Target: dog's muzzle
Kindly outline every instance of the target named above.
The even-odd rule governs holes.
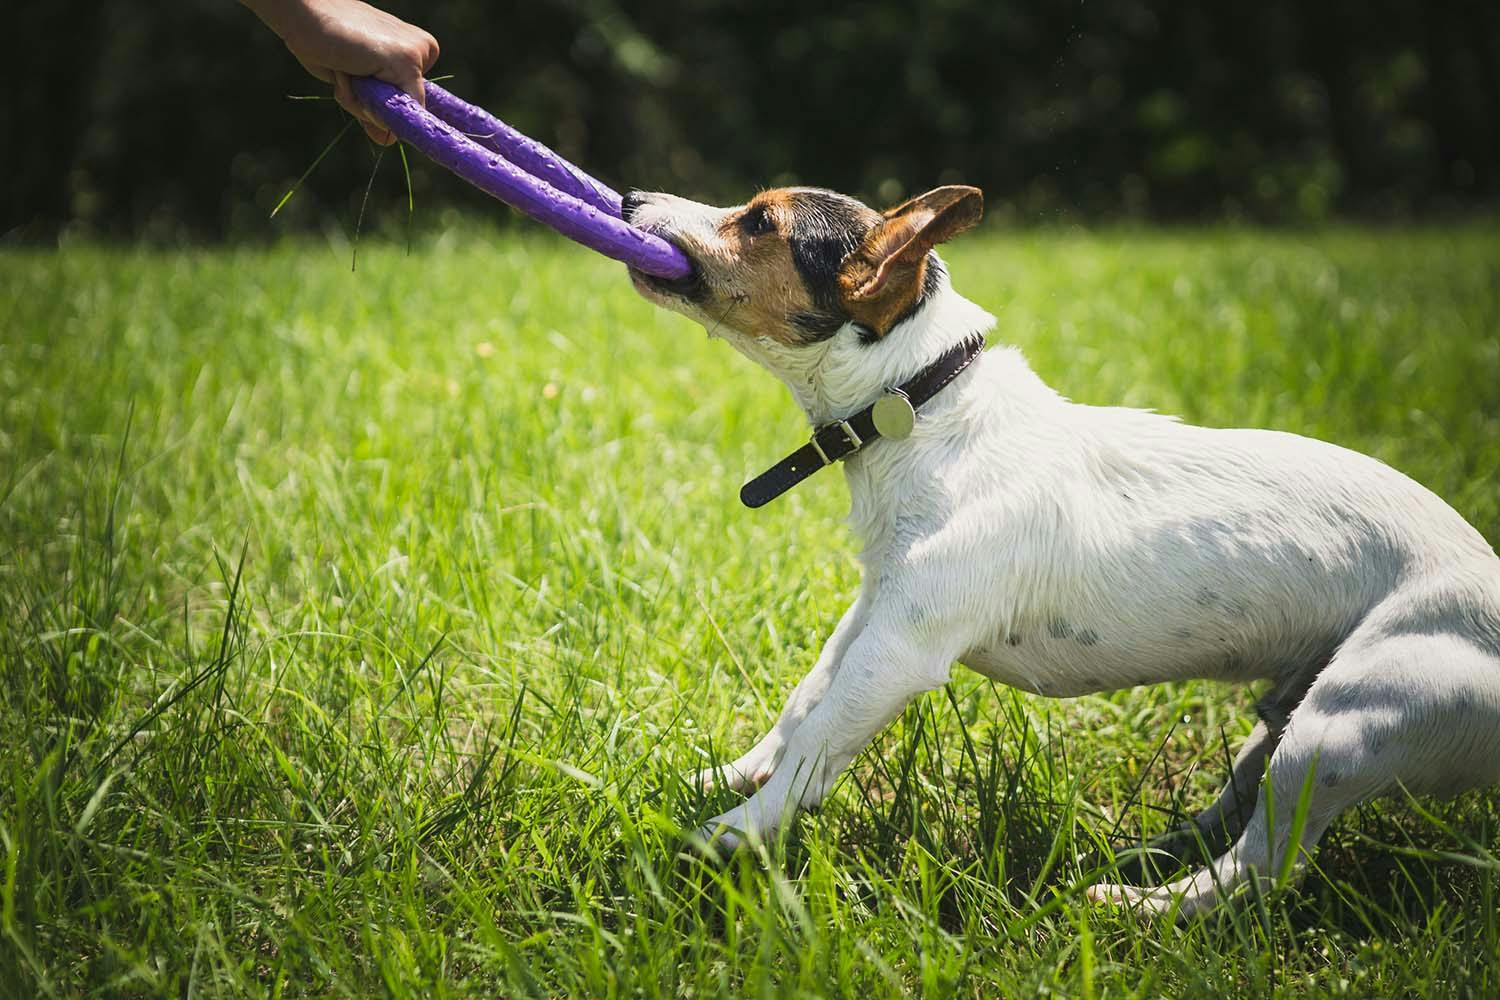
[[[700,266],[690,253],[669,233],[653,228],[637,227],[677,247],[689,263],[691,270],[684,277],[668,279],[645,273],[634,267],[627,268],[633,280],[658,293],[679,297],[690,302],[702,301],[706,294],[706,287]]]
[[[628,268],[632,278],[638,283],[658,293],[682,298],[690,302],[702,300],[706,290],[701,268],[693,256],[670,231],[657,226],[636,226],[635,218],[640,208],[646,204],[648,196],[638,191],[630,191],[623,196],[621,202],[621,216],[625,222],[676,247],[689,262],[691,269],[685,277],[669,279],[647,274],[633,267]]]
[[[630,266],[629,271],[633,279],[656,292],[681,298],[690,302],[702,301],[705,294],[705,286],[703,282],[701,272],[694,261],[689,257],[692,269],[688,275],[681,278],[669,279],[647,274]]]

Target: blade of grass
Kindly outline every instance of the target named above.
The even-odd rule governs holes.
[[[406,231],[406,255],[411,256],[413,241],[414,215],[414,200],[409,161],[406,152],[406,147],[404,143],[398,143],[397,146],[401,161],[407,197],[408,209]]]
[[[357,252],[362,229],[362,225],[373,184],[384,156],[385,148],[381,147],[377,152],[370,172],[357,215],[353,241],[351,249],[351,273],[355,272],[357,265]]]
[[[270,213],[269,218],[274,219],[281,210],[291,199],[300,187],[328,154],[351,128],[354,123],[350,118],[329,142],[277,203]]]

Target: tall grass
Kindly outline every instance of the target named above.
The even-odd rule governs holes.
[[[1249,692],[1199,682],[1058,702],[1024,696],[968,675],[916,704],[863,756],[820,813],[721,870],[685,851],[681,833],[734,801],[686,786],[680,774],[743,749],[764,730],[856,587],[855,543],[838,525],[847,496],[829,473],[758,513],[737,507],[738,482],[802,437],[802,422],[778,386],[691,326],[634,298],[614,267],[562,243],[464,230],[405,252],[367,240],[354,276],[345,245],[291,244],[274,250],[5,252],[0,266],[0,996],[585,996],[658,995],[1497,996],[1499,795],[1377,804],[1339,821],[1300,886],[1180,927],[1089,906],[1081,890],[1134,848],[1213,796],[1251,719]],[[1475,229],[1270,235],[1236,232],[988,235],[948,255],[959,286],[1001,317],[995,339],[1022,345],[1044,377],[1075,399],[1154,407],[1209,424],[1274,426],[1330,439],[1380,456],[1444,495],[1493,541],[1500,528],[1500,237]]]

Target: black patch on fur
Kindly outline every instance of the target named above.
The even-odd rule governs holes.
[[[749,236],[759,236],[773,231],[775,227],[772,221],[766,206],[762,204],[754,207],[740,216],[739,225],[742,231]]]
[[[1068,622],[1061,620],[1052,620],[1048,626],[1048,633],[1052,638],[1059,639],[1065,639],[1073,636],[1073,627]]]
[[[801,188],[791,192],[791,230],[786,234],[794,262],[814,304],[814,310],[789,317],[792,323],[809,334],[807,344],[825,340],[850,319],[841,307],[837,278],[843,261],[882,220],[879,214],[854,198],[825,189]],[[935,252],[929,252],[921,290],[913,305],[894,320],[893,326],[909,320],[941,287],[948,273]],[[855,331],[862,344],[877,344],[882,336],[862,324],[856,324]]]
[[[1075,641],[1084,646],[1093,646],[1099,643],[1099,636],[1094,630],[1085,628],[1077,631],[1072,635]]]
[[[814,304],[815,312],[821,316],[838,317],[841,325],[849,319],[841,309],[837,279],[843,259],[859,245],[880,220],[879,215],[857,200],[832,191],[808,188],[796,190],[790,194],[790,227],[786,234],[793,260]]]
[[[1013,647],[1019,646],[1023,640],[1021,635],[1017,633],[1012,633],[1006,636],[1006,644]]]
[[[809,344],[819,342],[833,336],[847,321],[843,315],[836,311],[825,312],[815,311],[803,311],[792,314],[789,319],[803,333],[802,342]]]

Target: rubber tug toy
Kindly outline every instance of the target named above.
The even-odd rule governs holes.
[[[367,76],[351,81],[360,100],[397,138],[483,191],[584,246],[654,276],[669,279],[687,278],[693,266],[678,247],[626,223],[621,216],[621,195],[546,147],[522,134],[480,108],[468,104],[436,84],[425,81],[426,107],[391,84]]]

